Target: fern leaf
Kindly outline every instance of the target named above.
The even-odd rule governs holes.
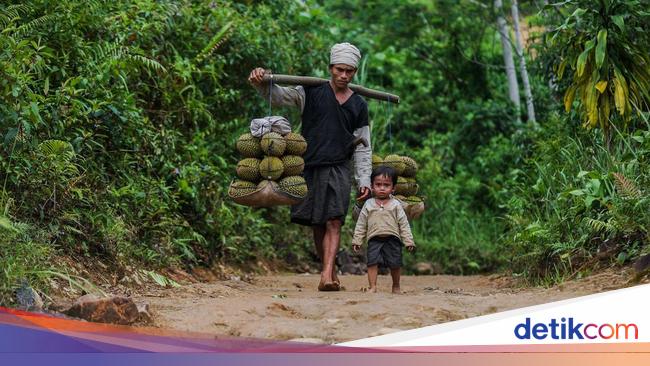
[[[82,5],[89,13],[93,13],[99,9],[105,6],[105,1],[99,0],[85,0],[82,4],[84,5]]]
[[[618,192],[622,198],[627,199],[639,199],[642,197],[642,193],[639,188],[635,184],[635,183],[628,179],[620,173],[613,173],[615,180],[615,184]]]
[[[228,39],[232,33],[231,27],[232,27],[235,21],[231,21],[224,25],[218,33],[214,36],[203,50],[197,55],[195,59],[195,63],[199,63],[203,61],[208,57],[212,55],[224,42],[228,40]]]
[[[8,6],[3,10],[8,14],[13,14],[13,17],[18,17],[20,13],[24,13],[22,14],[29,12],[30,8],[30,7],[24,4],[13,4]]]
[[[614,234],[619,231],[619,227],[615,222],[610,219],[606,222],[601,220],[589,218],[585,218],[584,220],[588,226],[589,226],[597,232],[606,232],[610,234]]]
[[[122,57],[125,53],[122,47],[115,43],[102,43],[98,44],[89,51],[97,61],[109,59],[114,59]]]
[[[91,53],[93,54],[95,60],[100,61],[102,60],[107,61],[111,60],[116,61],[129,61],[134,64],[142,66],[149,70],[164,72],[167,72],[166,68],[158,62],[152,59],[142,55],[134,54],[127,47],[114,43],[105,43],[99,45],[92,49]]]
[[[7,6],[6,8],[0,10],[0,21],[10,21],[20,17],[20,15],[29,12],[30,8],[24,4],[15,4]]]
[[[1,30],[5,30],[10,23],[14,22],[20,18],[20,13],[25,13],[29,11],[29,7],[23,4],[14,4],[16,5],[11,5],[5,8],[0,8],[0,24]]]
[[[163,65],[156,61],[147,57],[140,55],[128,55],[128,58],[137,63],[144,66],[149,69],[151,70],[160,71],[166,73],[167,71],[165,67]]]
[[[57,20],[57,16],[52,14],[48,14],[35,19],[34,19],[27,23],[21,25],[14,31],[13,35],[16,37],[23,37],[34,30],[55,22]]]

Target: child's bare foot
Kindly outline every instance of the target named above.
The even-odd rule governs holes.
[[[393,286],[392,289],[392,293],[395,294],[402,294],[400,287],[398,285],[397,287]]]
[[[370,293],[377,293],[377,288],[375,287],[364,287],[360,290],[363,292]]]

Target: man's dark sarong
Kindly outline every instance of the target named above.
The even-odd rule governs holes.
[[[350,199],[351,187],[351,176],[349,163],[330,166],[325,166],[306,168],[304,174],[308,189],[308,196],[300,203],[291,207],[291,221],[298,224],[310,226],[319,225],[323,225],[330,219],[339,219],[343,225],[348,211]]]

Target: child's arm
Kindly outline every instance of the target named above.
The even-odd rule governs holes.
[[[358,252],[362,245],[367,233],[367,217],[368,215],[367,202],[366,202],[360,212],[357,221],[353,237],[352,244],[353,251]]]
[[[406,214],[401,204],[397,204],[397,211],[398,221],[400,232],[400,236],[402,240],[408,251],[414,250],[415,246],[412,233],[410,227]]]

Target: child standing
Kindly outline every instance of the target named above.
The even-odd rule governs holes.
[[[368,292],[377,292],[376,284],[379,264],[389,266],[393,283],[392,288],[392,293],[400,293],[400,278],[402,262],[402,245],[404,244],[409,252],[413,251],[415,246],[407,217],[399,201],[392,197],[397,181],[397,175],[395,170],[386,166],[380,166],[371,173],[371,181],[373,197],[366,201],[359,215],[352,242],[353,250],[358,253],[365,238],[368,242],[367,257],[369,287]]]

